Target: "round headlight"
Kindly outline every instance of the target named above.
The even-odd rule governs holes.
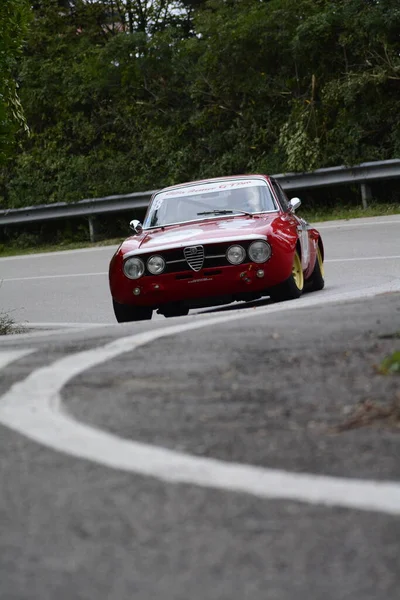
[[[136,257],[131,257],[126,260],[123,267],[124,274],[131,279],[139,279],[144,274],[145,268],[144,264],[142,260]]]
[[[248,251],[250,259],[254,262],[259,263],[264,263],[270,258],[271,254],[271,249],[270,245],[266,242],[262,241],[257,241],[252,243],[249,247]]]
[[[163,272],[165,268],[165,260],[160,256],[155,255],[155,256],[150,257],[148,261],[147,262],[147,268],[150,273],[155,275],[159,274]]]
[[[226,253],[226,257],[228,261],[232,264],[239,264],[243,262],[245,258],[246,254],[244,249],[242,246],[238,245],[234,245],[230,247],[229,247]]]

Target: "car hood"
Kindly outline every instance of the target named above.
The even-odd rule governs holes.
[[[272,221],[277,217],[276,213],[269,215],[257,215],[252,218],[245,216],[208,220],[204,222],[194,222],[181,225],[167,227],[163,230],[159,229],[145,231],[139,236],[128,238],[123,245],[124,252],[134,251],[139,252],[153,252],[165,249],[184,247],[190,245],[216,243],[260,238],[267,236],[270,231]]]

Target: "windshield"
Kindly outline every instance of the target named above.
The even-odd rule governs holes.
[[[231,214],[251,214],[278,210],[267,182],[245,179],[247,180],[230,180],[198,184],[158,193],[155,197],[144,222],[144,228],[158,227],[171,224],[203,219],[213,217],[220,217]]]

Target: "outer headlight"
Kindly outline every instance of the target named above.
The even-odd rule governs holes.
[[[165,260],[160,256],[156,255],[151,257],[150,257],[147,262],[147,268],[151,274],[158,275],[156,274],[161,274],[165,269]]]
[[[239,264],[243,262],[245,258],[246,254],[244,249],[242,246],[238,245],[234,245],[230,247],[229,247],[226,253],[226,257],[228,261],[232,264]]]
[[[250,259],[254,262],[259,263],[264,263],[270,258],[271,254],[271,247],[267,242],[263,241],[257,241],[252,243],[249,247],[248,251]]]
[[[124,274],[131,279],[138,279],[143,276],[145,270],[145,266],[142,260],[136,257],[131,257],[126,260],[123,267]]]

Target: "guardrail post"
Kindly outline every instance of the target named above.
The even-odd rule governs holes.
[[[89,229],[89,237],[91,242],[95,242],[96,240],[96,234],[95,221],[95,217],[91,216],[88,217]]]
[[[368,203],[372,198],[372,194],[371,189],[369,185],[365,183],[361,183],[361,187],[362,205],[363,209],[365,209],[368,207]]]

